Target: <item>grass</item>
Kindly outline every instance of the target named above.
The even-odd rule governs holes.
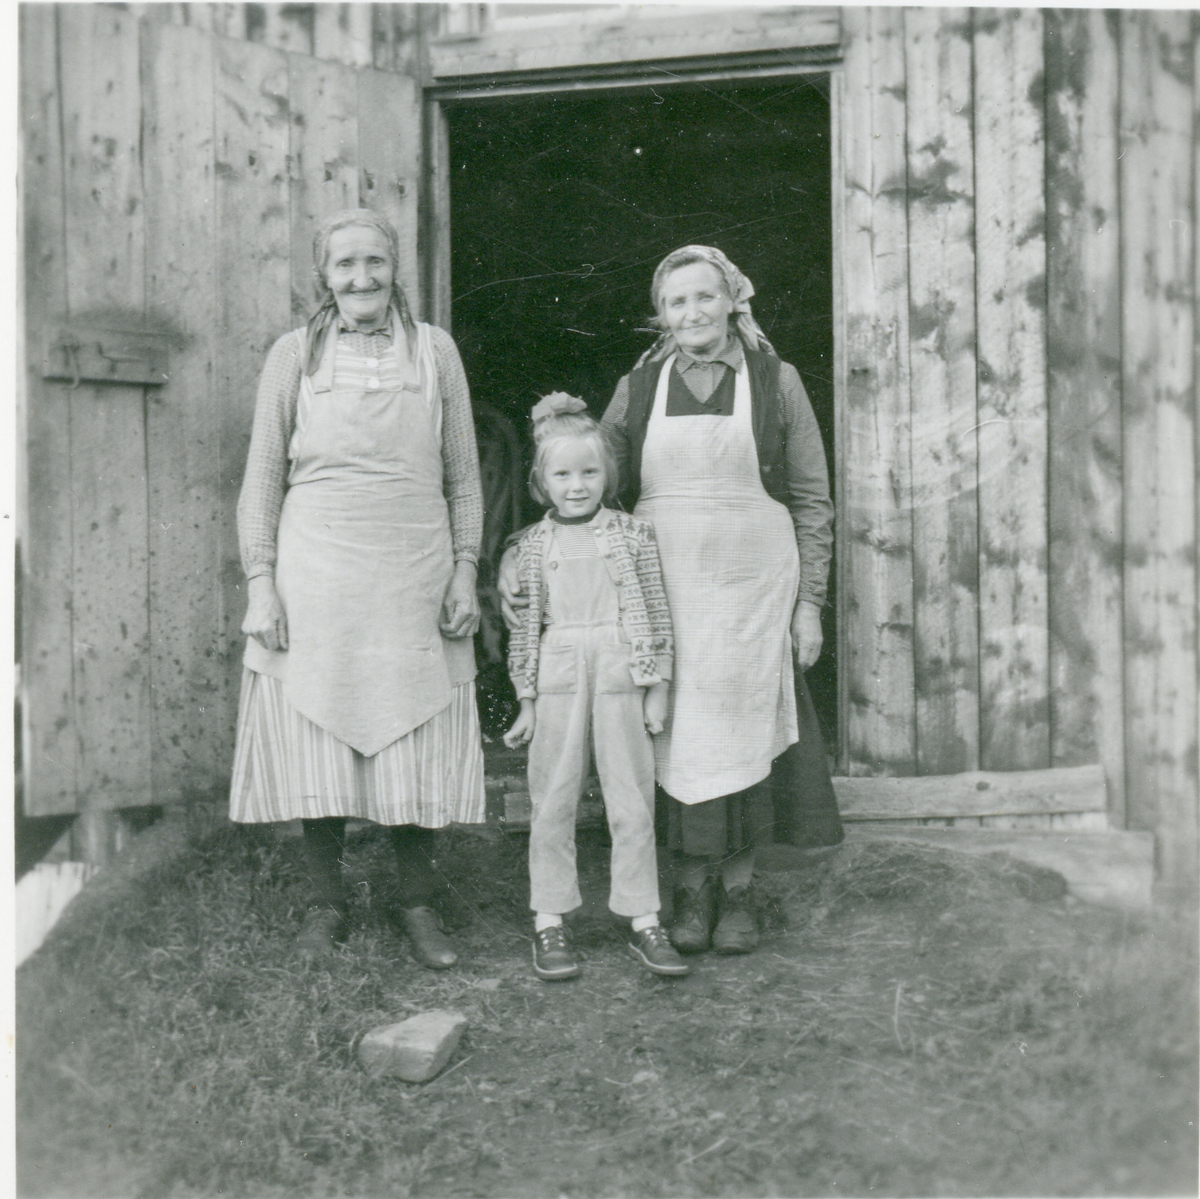
[[[974,859],[909,844],[867,844],[816,860],[807,871],[761,877],[764,944],[749,958],[701,958],[687,980],[656,980],[626,958],[620,928],[603,913],[606,849],[585,837],[579,858],[587,904],[572,926],[586,965],[582,979],[548,986],[531,976],[522,841],[446,834],[439,853],[463,964],[444,975],[417,968],[389,920],[389,860],[385,839],[367,829],[350,846],[355,931],[332,970],[298,963],[290,949],[304,897],[293,844],[250,830],[223,829],[68,917],[18,975],[18,1171],[22,1196],[327,1196],[1154,1195],[1197,1193],[1197,960],[1195,926],[1159,917],[1134,920],[1059,898],[1046,879],[1005,859]],[[444,1075],[422,1086],[368,1077],[355,1061],[356,1042],[370,1028],[431,1007],[456,1007],[470,1020],[460,1052]]]

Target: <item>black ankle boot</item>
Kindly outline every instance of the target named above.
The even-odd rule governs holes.
[[[706,879],[697,891],[683,885],[677,889],[675,895],[675,917],[669,931],[670,942],[682,953],[698,953],[706,951],[710,946],[716,906],[716,887],[712,877]]]

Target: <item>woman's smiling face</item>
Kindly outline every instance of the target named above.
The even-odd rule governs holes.
[[[340,313],[349,327],[367,330],[381,326],[388,312],[395,272],[387,239],[380,231],[368,226],[347,226],[334,231],[329,239],[325,270],[326,281],[333,292]]]
[[[660,315],[681,350],[696,357],[715,356],[724,347],[733,306],[719,271],[708,262],[695,262],[677,268],[664,279],[660,295]]]

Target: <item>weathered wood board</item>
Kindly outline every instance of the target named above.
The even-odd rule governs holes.
[[[366,69],[358,74],[358,97],[360,198],[363,204],[386,215],[399,233],[401,258],[397,274],[415,318],[420,319],[423,312],[420,263],[418,257],[418,228],[422,162],[422,103],[419,85],[413,78]]]
[[[518,29],[489,31],[478,37],[435,39],[430,46],[431,73],[436,80],[636,62],[642,60],[690,58],[764,51],[836,46],[840,39],[838,8],[782,6],[770,9],[747,5],[715,12],[694,8],[683,21],[668,7],[645,6],[634,22],[614,20],[600,9],[593,15],[584,11],[568,24],[528,22]]]
[[[1047,414],[1049,441],[1049,617],[1051,761],[1059,766],[1102,760],[1110,782],[1110,818],[1115,828],[1124,826],[1124,764],[1122,719],[1121,574],[1121,343],[1116,22],[1112,14],[1082,9],[1046,13],[1047,265]]]
[[[1195,879],[1197,852],[1196,419],[1192,220],[1186,219],[1193,191],[1193,52],[1190,14],[1139,10],[1121,15],[1121,230],[1123,290],[1123,478],[1125,546],[1124,616],[1127,813],[1132,827],[1157,830],[1164,877]]]
[[[151,803],[147,509],[143,387],[83,384],[70,390],[71,486],[73,504],[72,575],[74,730],[78,740],[77,790],[81,808],[117,808]],[[144,307],[144,210],[140,156],[141,110],[137,21],[115,9],[86,5],[58,9],[64,168],[67,301],[72,318],[97,317],[138,327]]]
[[[913,538],[913,642],[916,719],[916,769],[919,774],[947,774],[976,769],[979,763],[978,544],[975,360],[974,162],[971,81],[971,18],[968,10],[927,8],[905,10],[908,190],[909,329]]]
[[[293,54],[288,57],[288,85],[291,246],[292,281],[291,322],[295,327],[306,322],[314,306],[314,278],[312,256],[300,253],[302,247],[311,247],[320,222],[336,211],[359,206],[358,84],[357,73],[349,67]]]
[[[1043,18],[1037,10],[976,9],[974,13],[974,89],[976,180],[976,274],[980,567],[981,766],[986,769],[1030,769],[1049,765],[1048,679],[1044,177],[1043,112],[1041,98]]]
[[[1103,767],[1094,765],[1071,768],[1009,772],[968,772],[947,776],[928,776],[908,778],[835,778],[834,784],[841,816],[847,820],[921,819],[1000,816],[1035,816],[1106,811],[1106,788]]]
[[[230,747],[221,732],[230,700],[220,628],[220,585],[219,428],[213,419],[214,399],[212,373],[217,318],[214,211],[213,106],[214,40],[200,30],[163,24],[144,28],[142,63],[146,224],[146,319],[172,332],[169,385],[148,395],[145,432],[149,478],[148,505],[150,650],[152,713],[152,790],[156,803],[211,791],[214,764],[224,760]],[[187,90],[178,84],[185,76],[194,83]]]
[[[292,326],[291,303],[292,267],[288,156],[290,116],[287,55],[245,42],[216,42],[215,147],[215,211],[217,336],[220,352],[214,364],[215,423],[219,436],[219,489],[217,498],[222,514],[220,557],[221,608],[220,643],[228,648],[227,669],[231,696],[237,696],[242,642],[240,628],[245,612],[245,599],[234,515],[245,463],[258,377],[271,344]],[[231,747],[235,710],[231,703],[223,715],[228,742]]]
[[[911,775],[916,765],[912,642],[913,602],[906,178],[904,25],[901,10],[847,9],[844,108],[839,124],[845,181],[844,254],[841,271],[845,313],[845,407],[842,416],[840,578],[854,583],[840,587],[844,653],[846,742],[849,773]]]
[[[78,743],[74,728],[72,601],[72,555],[74,503],[71,493],[70,402],[67,385],[44,383],[41,377],[40,338],[43,325],[67,313],[60,102],[57,86],[57,8],[47,5],[22,7],[20,14],[22,160],[26,194],[40,197],[39,203],[22,206],[23,229],[25,386],[20,414],[24,432],[23,480],[31,495],[21,514],[21,664],[25,811],[32,816],[75,812]]]

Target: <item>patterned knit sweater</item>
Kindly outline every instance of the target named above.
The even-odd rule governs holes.
[[[609,575],[617,589],[621,626],[630,643],[632,679],[637,685],[648,686],[671,679],[673,661],[673,634],[654,531],[649,522],[602,507],[596,519],[601,553]],[[547,586],[542,574],[546,553],[555,527],[548,516],[524,532],[517,543],[518,569],[522,592],[531,598],[521,626],[509,635],[508,669],[519,699],[536,699],[540,640],[547,600]]]

